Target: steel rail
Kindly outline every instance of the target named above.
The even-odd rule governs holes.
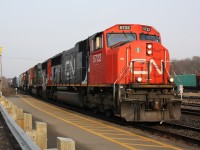
[[[200,114],[200,110],[186,109],[182,108],[181,111],[182,113],[187,114],[194,115],[197,116],[195,115],[199,116]]]
[[[173,128],[178,129],[188,130],[196,132],[200,132],[200,128],[187,126],[185,125],[178,124],[169,122],[165,122],[162,124],[169,126],[173,126]]]
[[[198,104],[196,103],[185,103],[185,102],[180,105],[185,106],[189,106],[196,107],[200,107],[200,106],[199,102]]]
[[[160,133],[160,135],[165,135],[166,137],[166,135],[175,139],[179,140],[183,140],[185,142],[193,143],[195,145],[200,146],[200,139],[198,139],[191,137],[186,136],[178,134],[162,129],[157,128],[153,126],[143,125],[145,124],[140,124],[136,123],[135,125],[134,123],[134,127],[145,130],[152,133]]]

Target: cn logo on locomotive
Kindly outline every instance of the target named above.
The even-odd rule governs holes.
[[[67,60],[65,64],[65,72],[66,72],[66,76],[70,76],[70,78],[73,78],[75,73],[75,59]],[[71,74],[71,75],[70,75]],[[72,76],[73,75],[73,76]]]
[[[142,27],[143,31],[145,31],[150,32],[151,30],[151,28],[149,27],[144,26]]]
[[[143,70],[145,71],[140,71],[134,70],[134,73],[133,70],[133,62],[146,62],[146,59],[133,59],[132,61],[131,59],[130,67],[131,73],[138,74],[145,74],[143,75],[148,74],[148,71],[146,70],[147,71]],[[161,60],[161,68],[160,70],[154,59],[152,59],[150,60],[150,64],[149,73],[153,72],[152,71],[152,64],[154,66],[158,74],[162,75],[163,73],[163,62],[162,64],[163,60]]]

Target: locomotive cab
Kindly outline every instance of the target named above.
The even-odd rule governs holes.
[[[126,119],[128,121],[155,121],[174,120],[178,120],[181,114],[180,109],[180,101],[175,99],[174,98],[174,93],[173,89],[174,87],[173,78],[170,74],[170,62],[169,53],[167,49],[162,45],[160,35],[153,27],[141,25],[117,25],[108,29],[104,33],[104,37],[106,37],[105,44],[105,50],[106,56],[105,60],[106,74],[105,82],[113,85],[113,97],[115,113]]]

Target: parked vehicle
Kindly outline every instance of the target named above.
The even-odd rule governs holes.
[[[177,75],[174,77],[174,81],[177,87],[180,85],[183,85],[184,89],[189,90],[200,90],[200,74],[184,74],[182,75]]]

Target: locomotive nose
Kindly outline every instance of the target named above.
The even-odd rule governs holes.
[[[132,82],[134,83],[147,84],[154,84],[169,83],[173,83],[173,78],[170,77],[169,72],[169,68],[170,64],[169,59],[169,54],[167,49],[161,45],[161,43],[153,41],[141,41],[138,47],[134,47],[134,44],[132,44],[134,50],[135,48],[134,54],[130,54],[132,58],[130,62],[130,67],[132,75]]]

